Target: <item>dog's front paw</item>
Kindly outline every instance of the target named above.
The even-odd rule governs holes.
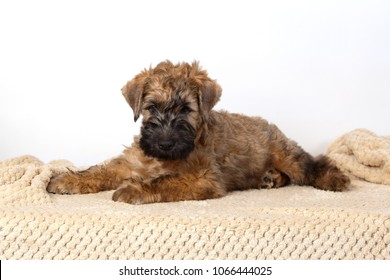
[[[46,189],[49,193],[60,194],[78,194],[80,193],[80,189],[78,187],[78,180],[70,173],[64,173],[57,176],[52,177]]]
[[[133,204],[143,204],[157,202],[157,201],[156,197],[140,188],[135,187],[131,186],[127,186],[119,189],[114,192],[112,199],[115,201]]]

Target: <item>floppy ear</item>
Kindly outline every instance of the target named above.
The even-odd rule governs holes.
[[[200,88],[199,97],[199,104],[201,113],[203,120],[207,122],[210,113],[212,109],[219,100],[222,92],[222,88],[219,85],[215,80],[208,79],[204,81],[203,81]]]
[[[132,80],[128,82],[127,83],[121,90],[123,95],[128,103],[132,109],[134,114],[134,121],[136,122],[140,115],[141,111],[145,82],[145,77],[141,77],[137,76]]]

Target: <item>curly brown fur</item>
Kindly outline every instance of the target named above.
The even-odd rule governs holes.
[[[135,137],[134,142],[122,155],[102,165],[94,166],[85,171],[64,173],[52,179],[47,189],[49,192],[66,194],[89,193],[115,189],[113,200],[136,204],[146,203],[217,198],[223,196],[230,191],[257,188],[277,188],[288,184],[311,185],[318,189],[334,191],[346,190],[350,180],[325,156],[314,158],[287,137],[275,126],[260,118],[211,110],[221,97],[221,87],[202,70],[196,62],[191,64],[183,63],[175,64],[165,61],[152,68],[143,71],[123,87],[122,93],[133,110],[135,122],[142,114],[143,119],[140,136]]]

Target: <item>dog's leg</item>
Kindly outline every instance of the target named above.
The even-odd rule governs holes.
[[[168,202],[190,200],[201,200],[221,197],[225,195],[226,191],[221,186],[218,180],[211,175],[205,174],[180,174],[182,175],[172,176],[168,175],[157,178],[153,180],[145,181],[125,180],[122,185],[113,195],[113,200],[123,202],[134,204],[140,204],[160,202]]]
[[[299,185],[311,185],[318,189],[333,191],[343,191],[347,189],[350,183],[350,179],[334,165],[328,157],[322,155],[315,158],[306,152],[294,142],[287,139],[280,133],[274,140],[271,151],[273,163],[273,167],[289,177],[291,183]]]
[[[124,158],[120,157],[110,161],[106,164],[92,166],[88,169],[84,171],[69,171],[60,175],[53,177],[47,187],[47,191],[52,193],[67,194],[77,194],[94,193],[103,191],[116,189],[131,172],[128,162]]]

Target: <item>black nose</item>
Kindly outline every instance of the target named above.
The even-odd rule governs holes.
[[[161,150],[168,151],[172,150],[175,144],[176,143],[172,140],[169,139],[165,140],[160,140],[158,144],[158,145]]]

